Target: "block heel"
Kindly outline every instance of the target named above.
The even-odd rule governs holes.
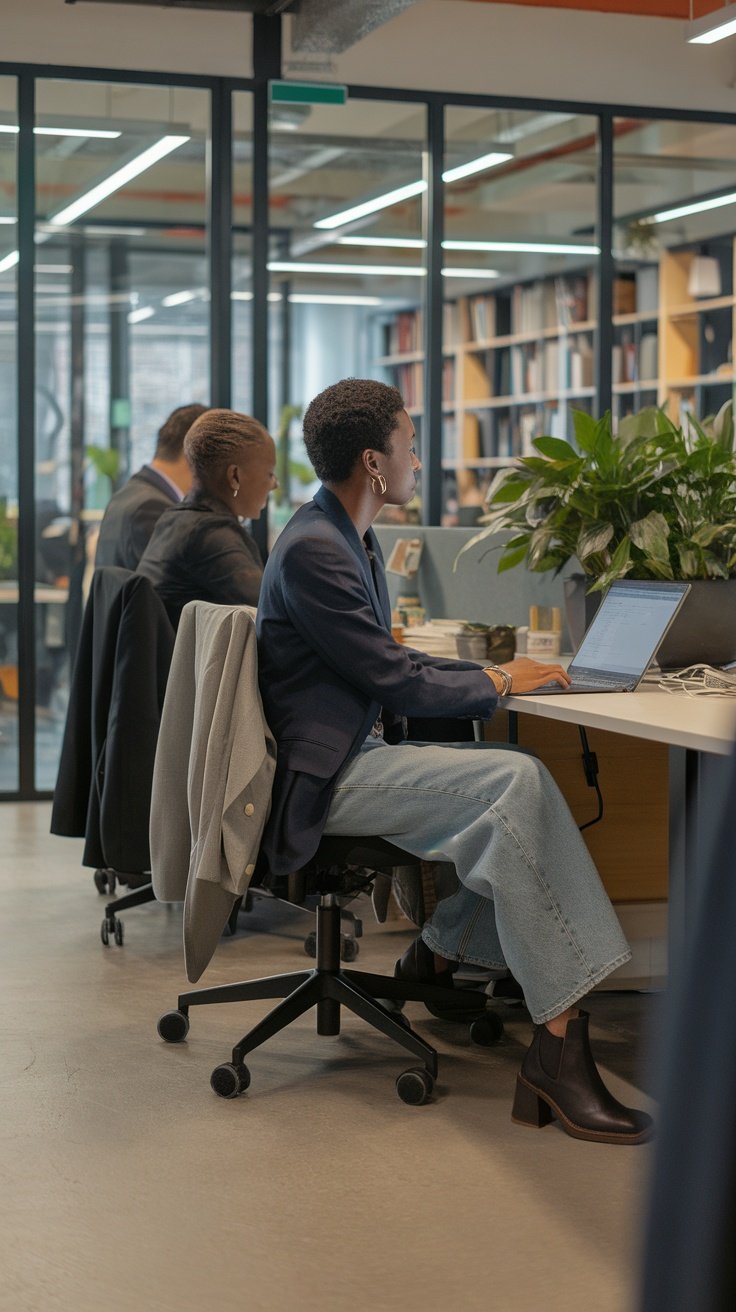
[[[553,1120],[553,1113],[546,1102],[517,1075],[516,1091],[512,1111],[512,1121],[537,1128],[542,1128]]]

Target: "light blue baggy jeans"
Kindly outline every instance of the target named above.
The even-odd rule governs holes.
[[[490,743],[437,744],[404,742],[393,746],[371,738],[340,775],[324,832],[331,834],[381,835],[423,859],[453,863],[461,886],[458,892],[440,902],[421,933],[426,944],[443,957],[498,969],[507,966],[521,985],[533,1021],[542,1024],[572,1005],[632,955],[596,869],[564,799],[545,766],[534,757]]]

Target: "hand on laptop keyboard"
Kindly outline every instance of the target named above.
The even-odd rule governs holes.
[[[510,694],[520,694],[532,692],[548,684],[559,687],[560,692],[569,685],[571,680],[561,665],[538,662],[526,657],[519,657],[501,667],[512,679]],[[498,690],[501,691],[499,677],[488,673]]]

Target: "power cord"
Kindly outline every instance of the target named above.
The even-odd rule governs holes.
[[[578,726],[583,751],[582,758],[584,771],[587,784],[595,790],[598,801],[598,814],[591,820],[579,826],[580,832],[600,822],[603,817],[604,807],[602,795],[598,782],[599,767],[596,753],[590,749],[586,729],[582,726]]]

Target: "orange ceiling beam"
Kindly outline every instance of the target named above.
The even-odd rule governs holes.
[[[476,3],[501,3],[592,12],[668,18],[683,20],[700,17],[723,7],[724,0],[470,0]]]

